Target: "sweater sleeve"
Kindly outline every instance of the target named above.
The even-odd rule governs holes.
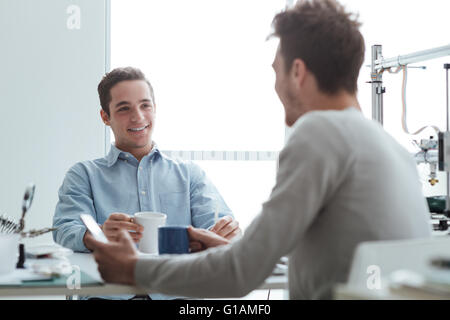
[[[280,257],[288,255],[299,242],[326,202],[333,194],[345,176],[351,159],[345,157],[345,150],[342,150],[342,143],[338,148],[329,138],[329,132],[325,135],[323,129],[327,124],[317,119],[313,121],[305,121],[294,132],[287,145],[280,154],[279,165],[276,182],[269,198],[264,204],[261,212],[247,229],[243,237],[230,245],[210,249],[200,253],[175,256],[164,256],[149,258],[142,258],[136,263],[135,276],[137,284],[150,290],[168,294],[177,294],[194,297],[226,297],[243,296],[260,286],[271,273]]]

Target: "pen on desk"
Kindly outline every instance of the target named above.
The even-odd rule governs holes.
[[[450,260],[448,259],[444,259],[439,258],[431,260],[431,265],[433,265],[435,267],[441,268],[450,269]]]

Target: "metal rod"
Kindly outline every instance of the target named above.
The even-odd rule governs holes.
[[[376,71],[393,67],[397,67],[409,64],[438,58],[450,55],[450,45],[445,46],[421,51],[405,55],[395,57],[387,59],[377,59],[374,64],[375,64],[374,70]]]
[[[425,66],[407,66],[408,69],[421,69],[425,70],[428,68]],[[371,68],[371,65],[365,65],[365,67]]]
[[[450,127],[449,114],[450,113],[449,106],[449,80],[448,73],[450,65],[450,64],[445,64],[444,67],[446,71],[446,128],[447,132],[450,131]],[[450,175],[449,171],[446,171],[447,186],[447,190],[446,196],[447,194],[446,201],[446,211],[448,212],[450,209]]]
[[[446,70],[446,122],[446,130],[449,131],[450,131],[450,127],[449,112],[450,114],[449,105],[449,73],[448,73],[450,66],[450,64],[445,64],[444,67]]]
[[[382,87],[382,74],[377,72],[375,68],[376,66],[375,62],[381,57],[382,49],[382,45],[373,45],[372,48],[372,56],[371,73],[372,95],[372,119],[379,122],[379,123],[383,124],[383,103],[382,94],[383,96]]]

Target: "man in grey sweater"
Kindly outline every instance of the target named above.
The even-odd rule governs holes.
[[[295,6],[276,15],[274,19],[274,35],[281,39],[273,65],[276,75],[275,88],[284,106],[286,124],[295,128],[285,147],[280,154],[276,183],[269,198],[263,205],[262,210],[240,239],[231,243],[208,231],[189,227],[189,233],[198,253],[177,256],[139,257],[128,234],[124,231],[116,243],[103,244],[89,238],[101,274],[105,281],[136,285],[160,293],[197,297],[222,297],[243,296],[259,286],[271,273],[281,256],[289,256],[289,291],[291,299],[331,299],[333,285],[347,281],[354,250],[359,243],[367,241],[417,238],[430,236],[426,205],[413,158],[378,124],[365,118],[362,114],[356,96],[358,74],[364,58],[364,41],[359,29],[360,24],[334,0],[299,0]]]

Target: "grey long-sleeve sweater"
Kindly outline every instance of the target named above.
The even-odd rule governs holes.
[[[256,288],[269,276],[279,258],[287,255],[289,259],[289,291],[291,299],[317,299],[330,298],[334,284],[346,282],[354,250],[358,243],[365,241],[402,239],[429,237],[431,232],[427,219],[428,210],[423,196],[415,163],[409,153],[388,135],[379,124],[367,119],[356,108],[348,108],[342,111],[315,111],[307,113],[295,123],[293,132],[287,144],[280,154],[276,183],[269,198],[263,205],[262,211],[248,228],[241,239],[229,245],[194,254],[175,256],[164,256],[139,259],[135,269],[135,277],[138,285],[160,293],[197,297],[227,297],[242,296]]]

